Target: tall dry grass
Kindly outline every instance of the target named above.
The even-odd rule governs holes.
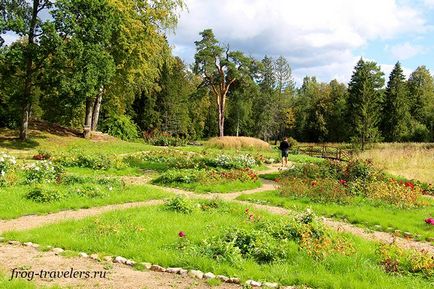
[[[429,183],[434,183],[434,143],[381,143],[373,145],[373,148],[361,153],[358,157],[362,159],[371,159],[377,167],[381,168],[392,174],[402,176],[409,179],[415,179]]]
[[[226,136],[224,137],[218,137],[212,138],[205,142],[205,146],[216,148],[225,149],[237,149],[258,150],[270,150],[270,145],[266,142],[256,138],[248,137],[244,137]]]

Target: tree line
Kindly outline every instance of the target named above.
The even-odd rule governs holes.
[[[434,79],[425,66],[419,66],[407,80],[398,61],[387,80],[376,62],[360,59],[355,67],[350,81],[347,85],[336,80],[327,83],[319,82],[314,76],[306,76],[299,88],[295,86],[290,65],[284,57],[256,59],[219,42],[210,28],[202,31],[198,37],[194,62],[190,67],[172,55],[165,33],[169,29],[174,28],[177,22],[177,11],[185,6],[181,0],[60,0],[56,1],[40,0],[28,1],[1,1],[0,33],[11,31],[21,36],[19,40],[9,45],[4,45],[0,38],[0,127],[19,128],[21,139],[26,139],[29,119],[41,119],[70,127],[83,129],[85,136],[98,129],[127,139],[137,137],[139,132],[161,132],[185,138],[196,139],[227,135],[253,136],[268,140],[291,136],[300,141],[319,142],[356,142],[362,144],[378,141],[434,141]]]

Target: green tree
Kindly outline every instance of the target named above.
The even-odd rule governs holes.
[[[294,81],[292,77],[292,70],[286,58],[282,56],[280,56],[275,60],[274,65],[274,71],[276,82],[276,88],[279,93],[280,94],[282,94],[286,91],[290,91],[291,93],[294,89],[295,85]]]
[[[385,92],[382,113],[382,124],[381,126],[383,135],[387,141],[401,141],[407,138],[409,134],[410,117],[408,92],[406,79],[400,64],[398,61],[394,67],[390,75]]]
[[[431,136],[431,140],[434,140],[434,81],[428,69],[424,66],[420,66],[411,74],[408,80],[408,84],[410,99],[410,110],[413,120],[413,139],[419,141],[429,141]]]
[[[349,104],[348,115],[353,133],[353,138],[358,141],[361,145],[362,150],[364,150],[366,143],[378,140],[380,136],[378,126],[381,115],[381,105],[383,98],[384,75],[375,62],[365,61],[361,58],[356,65],[349,84]]]
[[[35,83],[40,76],[43,64],[49,53],[51,48],[48,44],[53,36],[53,32],[51,20],[47,19],[43,20],[40,15],[49,10],[53,5],[53,1],[45,0],[35,0],[31,1],[19,0],[3,0],[1,3],[0,32],[13,32],[23,39],[21,45],[15,47],[14,50],[21,49],[23,53],[9,54],[7,58],[6,62],[10,62],[19,63],[21,72],[19,82],[23,84],[15,96],[20,109],[19,113],[20,117],[20,140],[26,140],[28,136],[28,127],[32,106],[36,101],[35,87]],[[0,41],[3,45],[3,38]],[[21,60],[16,58],[21,56]]]
[[[348,108],[348,90],[346,84],[340,83],[336,80],[332,80],[329,84],[330,88],[330,102],[329,109],[327,115],[327,125],[328,135],[327,140],[333,142],[342,142],[347,140],[349,134],[350,128],[347,121],[346,116]]]
[[[218,122],[219,136],[224,136],[226,100],[229,90],[235,81],[251,81],[250,68],[252,63],[252,59],[245,56],[240,51],[230,51],[229,47],[224,48],[219,43],[211,29],[206,29],[200,33],[202,39],[195,42],[196,48],[194,72],[200,75],[204,80],[203,84],[209,87],[216,100],[218,115]]]

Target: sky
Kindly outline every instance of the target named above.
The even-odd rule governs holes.
[[[360,57],[377,62],[381,67],[387,78],[396,62],[400,61],[407,76],[419,66],[424,64],[433,73],[434,66],[434,0],[279,0],[185,0],[188,8],[180,12],[180,17],[178,25],[174,32],[169,33],[169,41],[175,54],[190,65],[194,60],[195,47],[194,41],[200,40],[199,32],[209,28],[213,29],[217,39],[222,43],[229,44],[231,49],[241,51],[260,60],[266,55],[274,58],[285,56],[291,65],[294,79],[299,86],[304,76],[316,76],[318,80],[328,82],[334,79],[347,83],[350,79],[355,65]]]

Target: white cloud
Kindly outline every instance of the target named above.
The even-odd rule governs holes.
[[[421,11],[394,0],[330,0],[326,1],[306,0],[302,1],[282,0],[186,0],[189,12],[182,12],[176,35],[170,37],[172,43],[178,46],[183,46],[183,52],[179,55],[189,62],[193,61],[194,42],[200,38],[198,33],[204,29],[209,28],[213,29],[218,39],[225,43],[230,43],[232,48],[241,50],[253,56],[261,58],[266,54],[273,56],[283,55],[287,57],[293,68],[294,73],[308,73],[312,75],[317,75],[320,80],[328,81],[335,77],[348,80],[358,57],[353,54],[354,49],[361,48],[370,41],[381,39],[389,39],[405,33],[411,33],[415,35],[426,31],[428,27]],[[296,75],[299,80],[304,75]],[[184,47],[193,47],[188,50]]]
[[[425,3],[423,4],[429,8],[434,8],[434,0],[424,0],[423,2]]]
[[[386,50],[390,52],[394,58],[400,60],[404,60],[408,59],[425,52],[428,50],[423,46],[410,44],[409,42],[405,42],[405,43],[389,47],[386,47]]]

